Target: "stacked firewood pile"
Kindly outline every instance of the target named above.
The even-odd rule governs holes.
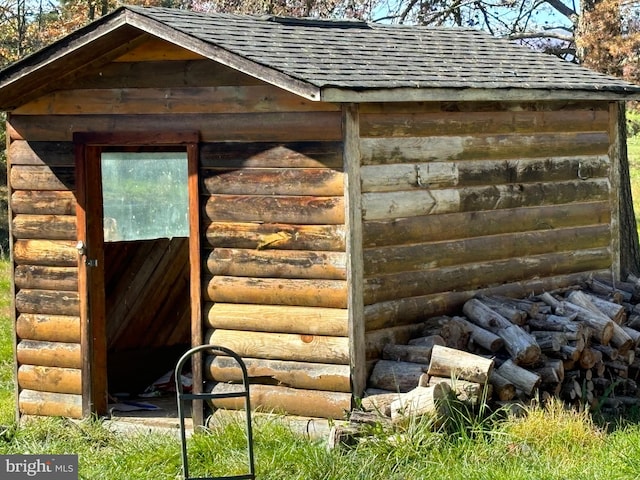
[[[430,318],[425,323],[424,336],[411,340],[408,345],[387,345],[371,373],[364,406],[392,416],[413,405],[412,397],[419,397],[428,404],[451,392],[461,400],[475,399],[484,394],[487,401],[499,404],[557,397],[572,405],[615,414],[623,414],[625,409],[640,405],[640,393],[636,383],[640,370],[640,359],[635,356],[640,343],[640,280],[630,275],[627,282],[613,283],[602,278],[593,278],[585,284],[524,299],[480,295],[466,302],[460,316]]]

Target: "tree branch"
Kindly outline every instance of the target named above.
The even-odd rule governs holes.
[[[531,39],[540,38],[547,38],[560,40],[569,42],[573,42],[575,38],[571,35],[568,35],[557,32],[551,31],[545,32],[525,32],[515,33],[507,36],[511,40]]]
[[[576,16],[577,12],[572,8],[567,5],[560,0],[545,0],[547,4],[566,17],[570,19],[572,16]]]

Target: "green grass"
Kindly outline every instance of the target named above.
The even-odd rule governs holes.
[[[634,209],[637,224],[640,232],[640,136],[636,136],[628,140],[627,144],[628,148],[628,152],[630,175],[631,186]]]

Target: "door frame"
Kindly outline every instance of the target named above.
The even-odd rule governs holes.
[[[165,147],[169,148],[184,147],[187,153],[188,171],[189,237],[191,328],[191,346],[201,345],[203,340],[202,321],[202,296],[200,258],[200,215],[198,169],[199,161],[199,131],[181,132],[76,132],[73,136],[75,155],[76,183],[76,215],[78,250],[78,288],[80,312],[82,364],[82,413],[85,418],[93,414],[102,415],[107,413],[108,396],[107,375],[106,311],[105,306],[103,211],[101,176],[101,154],[103,149],[118,147]],[[192,366],[194,393],[200,393],[203,375],[203,365],[199,358],[194,357]],[[202,401],[192,407],[194,425],[202,424],[203,410]]]

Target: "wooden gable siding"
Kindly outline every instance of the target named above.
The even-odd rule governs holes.
[[[15,216],[14,225],[16,263],[21,262],[21,246],[29,241],[29,251],[39,248],[36,257],[56,246],[55,268],[76,268],[75,237],[65,227],[75,224],[74,172],[71,140],[74,131],[161,132],[178,128],[201,132],[201,213],[204,233],[202,259],[206,340],[227,346],[246,357],[251,375],[262,377],[265,387],[258,387],[254,405],[304,414],[292,393],[301,389],[310,400],[306,407],[309,415],[341,416],[351,403],[346,300],[346,263],[342,167],[341,112],[338,106],[312,103],[214,63],[173,52],[170,58],[157,58],[152,47],[145,53],[140,49],[109,64],[13,111],[7,128],[15,149],[34,144],[48,150],[61,148],[70,162],[60,164],[58,155],[48,155],[10,172],[15,185],[12,200],[15,213],[32,217]],[[238,370],[220,360],[208,359],[206,373],[227,380],[238,378]],[[36,413],[33,398],[45,395],[34,382],[19,404],[24,413]],[[116,344],[126,345],[129,334],[113,326]],[[66,234],[64,243],[41,237],[61,230]],[[49,185],[41,190],[22,180],[28,176]],[[47,365],[47,360],[28,359],[31,365]],[[47,222],[42,235],[34,222]],[[78,347],[76,367],[82,366]],[[46,297],[36,291],[37,302]],[[63,410],[67,400],[56,410]]]
[[[361,134],[364,241],[365,309],[369,358],[376,358],[382,343],[407,334],[410,329],[402,327],[435,315],[450,314],[478,290],[491,287],[518,294],[569,284],[594,272],[610,269],[613,260],[609,144],[609,107],[607,103],[475,104],[437,104],[400,106],[372,105],[361,108]]]

